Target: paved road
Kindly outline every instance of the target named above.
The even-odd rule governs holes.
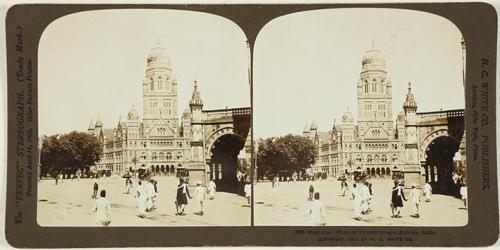
[[[335,180],[329,181],[319,181],[313,182],[316,191],[320,192],[322,201],[326,207],[327,226],[462,226],[467,224],[468,217],[467,210],[463,209],[463,202],[453,197],[441,195],[433,195],[431,202],[421,202],[420,218],[415,218],[408,216],[413,214],[410,203],[405,203],[401,212],[402,218],[396,219],[391,217],[390,201],[392,182],[388,179],[372,180],[373,186],[373,212],[363,216],[361,221],[353,220],[352,202],[348,196],[340,196],[340,182]],[[254,185],[255,201],[255,225],[310,225],[310,219],[307,213],[308,203],[308,182],[283,182],[273,188],[269,182],[262,182]]]
[[[111,203],[112,209],[112,221],[110,226],[240,226],[250,225],[251,209],[246,203],[246,198],[231,193],[217,192],[215,200],[206,200],[204,216],[195,215],[196,209],[194,202],[190,201],[185,211],[187,215],[183,216],[175,216],[176,211],[174,203],[177,181],[175,177],[157,177],[158,181],[159,196],[157,202],[157,210],[148,214],[146,218],[137,218],[137,203],[134,194],[125,194],[125,179],[115,178],[98,179],[99,188],[107,190],[107,196]],[[95,226],[95,214],[91,212],[95,202],[91,197],[93,185],[93,180],[87,179],[78,180],[64,180],[63,184],[55,186],[55,180],[43,180],[38,183],[38,209],[37,220],[39,225],[44,226]],[[137,185],[137,180],[134,180],[134,185]]]

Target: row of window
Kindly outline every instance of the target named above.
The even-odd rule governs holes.
[[[149,81],[149,85],[150,91],[154,91],[155,89],[159,90],[163,90],[165,85],[165,90],[169,91],[169,86],[170,85],[166,84],[165,78],[164,80],[161,76],[159,76],[156,81],[157,83],[155,87],[155,82],[152,76],[151,78],[150,76]],[[167,79],[168,81],[168,78]]]
[[[366,156],[366,162],[370,163],[375,162],[380,162],[385,163],[389,161],[388,156],[384,154],[380,155],[377,154],[373,155],[369,154],[367,155]],[[331,161],[333,163],[339,163],[338,154],[333,154],[331,155],[321,156],[319,157],[321,162],[328,163]],[[360,163],[364,160],[363,159],[361,155],[357,155],[356,157],[355,155],[354,161]],[[393,154],[390,158],[391,161],[394,162],[398,161],[399,158],[397,154]],[[347,159],[348,156],[346,154],[345,158]]]

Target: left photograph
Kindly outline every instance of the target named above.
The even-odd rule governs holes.
[[[139,9],[124,9],[81,12],[58,18],[46,28],[39,42],[38,67],[38,125],[39,151],[37,221],[40,226],[56,227],[149,226],[249,226],[251,222],[251,189],[250,178],[251,148],[250,69],[249,50],[245,35],[235,23],[218,16],[190,11]]]

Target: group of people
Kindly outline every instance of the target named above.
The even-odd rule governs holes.
[[[422,187],[422,191],[418,188],[416,183],[412,183],[408,197],[405,196],[404,185],[401,180],[395,180],[394,185],[391,191],[391,199],[390,203],[392,218],[401,218],[401,209],[403,206],[403,201],[407,201],[411,204],[412,212],[411,217],[416,218],[420,218],[420,204],[423,199],[427,202],[431,202],[432,192],[432,187],[429,183],[425,183]],[[352,208],[355,220],[361,220],[361,216],[372,212],[372,207],[373,193],[372,184],[366,181],[359,183],[353,183],[351,192]],[[313,225],[325,225],[325,215],[323,203],[319,200],[320,194],[315,191],[313,184],[309,182],[308,196],[309,204],[308,211]],[[349,190],[349,185],[345,179],[341,179],[341,184],[340,195],[344,197]],[[460,190],[460,192],[466,208],[467,205],[467,188],[464,184]]]
[[[146,217],[146,212],[150,212],[155,209],[156,201],[158,194],[157,181],[151,179],[148,181],[144,181],[144,185],[142,181],[138,181],[138,185],[136,189],[136,196],[138,204],[138,216],[142,218]]]
[[[351,194],[353,203],[354,219],[361,220],[361,215],[370,213],[372,210],[371,206],[371,202],[373,197],[372,184],[367,182],[362,183],[353,183],[353,190]]]
[[[206,188],[202,186],[200,181],[197,180],[195,190],[193,196],[190,195],[187,180],[183,179],[184,178],[179,178],[179,183],[177,187],[176,198],[175,202],[176,208],[176,215],[185,215],[184,211],[185,207],[188,203],[188,199],[194,199],[197,206],[198,211],[194,213],[200,216],[204,214],[203,207],[204,209],[205,194],[207,193]],[[214,195],[216,186],[214,181],[210,181],[209,186],[211,190],[210,193],[210,198],[214,200]]]

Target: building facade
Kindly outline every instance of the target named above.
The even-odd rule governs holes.
[[[402,110],[394,120],[392,114],[392,83],[386,71],[385,62],[379,50],[369,49],[362,60],[362,67],[359,80],[357,82],[357,96],[358,116],[356,122],[349,108],[343,115],[340,124],[334,123],[331,129],[325,132],[319,131],[314,119],[311,125],[304,128],[303,134],[313,140],[318,149],[319,154],[316,164],[311,168],[314,174],[321,173],[331,176],[338,176],[342,174],[351,173],[357,169],[372,175],[388,175],[405,161],[405,115]]]
[[[444,143],[440,148],[446,147],[460,156],[465,167],[465,138],[464,109],[417,113],[417,104],[410,82],[405,101],[402,105],[402,109],[394,119],[392,115],[392,83],[387,72],[384,58],[379,50],[373,48],[368,50],[363,58],[360,77],[356,84],[357,88],[357,98],[358,116],[356,122],[349,109],[344,113],[340,124],[334,123],[331,129],[327,131],[319,131],[314,119],[310,127],[307,123],[302,135],[312,139],[318,150],[318,158],[312,168],[312,174],[338,177],[344,174],[349,174],[356,171],[363,172],[368,175],[382,177],[391,175],[395,171],[403,173],[405,180],[419,185],[423,181],[438,182],[438,178],[447,178],[451,175],[453,162],[451,156],[435,157],[436,153],[431,145],[438,143]]]
[[[196,81],[188,106],[179,117],[177,107],[177,82],[169,59],[164,48],[158,47],[152,49],[147,58],[144,80],[142,81],[143,115],[141,120],[138,110],[133,106],[129,111],[125,121],[120,121],[112,128],[104,128],[100,118],[95,122],[91,121],[87,131],[98,138],[103,148],[103,154],[99,162],[94,167],[100,174],[123,174],[128,171],[136,171],[140,169],[147,169],[157,174],[174,174],[179,167],[188,169],[192,180],[206,182],[208,178],[220,179],[220,175],[214,176],[212,149],[220,137],[230,135],[238,138],[242,142],[237,151],[250,147],[244,143],[248,136],[250,111],[250,107],[219,110],[203,110],[203,102]],[[228,175],[238,174],[235,166]]]

